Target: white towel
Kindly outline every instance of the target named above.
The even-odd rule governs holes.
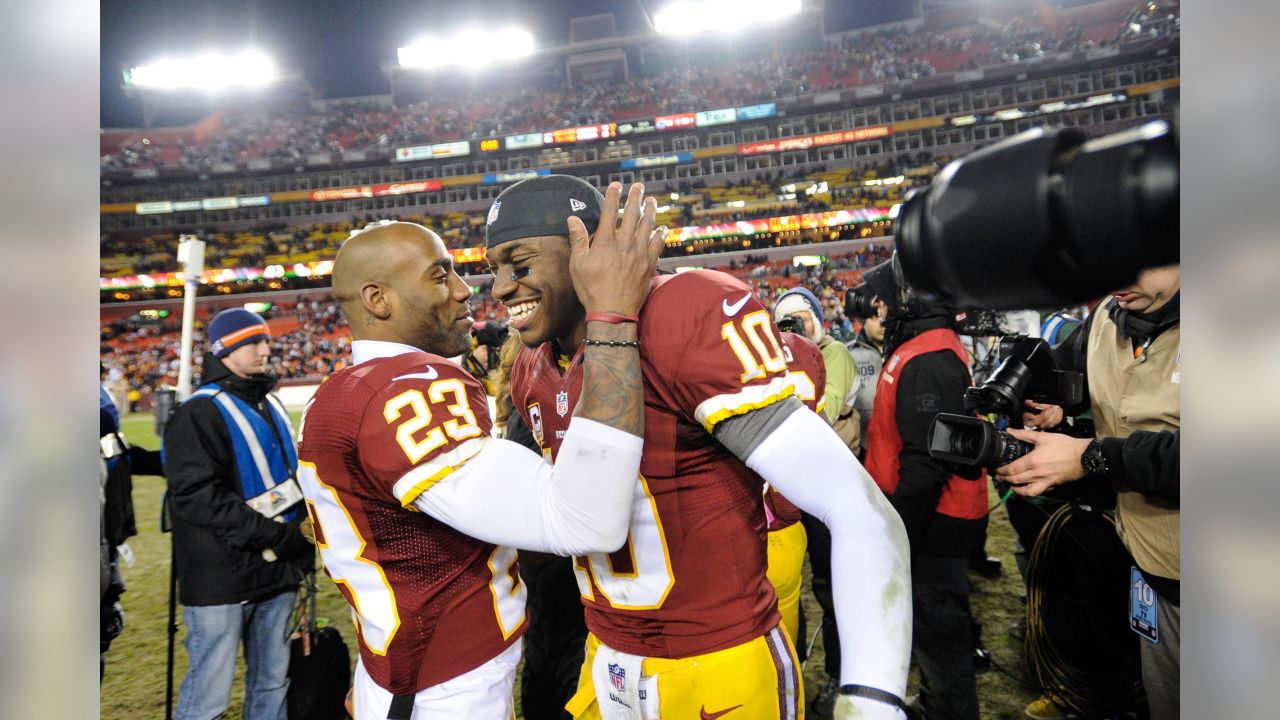
[[[602,720],[645,720],[640,696],[641,672],[644,657],[623,653],[601,645],[596,652],[592,669],[592,676]],[[649,695],[654,695],[652,702],[656,708],[656,692],[646,692],[646,701],[650,700]]]

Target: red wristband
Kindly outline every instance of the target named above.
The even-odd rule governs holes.
[[[587,312],[585,318],[587,322],[602,322],[611,324],[632,323],[638,323],[638,315],[632,315],[610,312]]]

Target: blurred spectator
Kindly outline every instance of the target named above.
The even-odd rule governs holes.
[[[873,411],[875,392],[883,362],[884,340],[884,318],[887,308],[881,303],[878,315],[863,320],[861,330],[846,344],[854,359],[860,381],[854,402],[854,408],[858,411],[863,439],[867,438],[867,430]],[[865,458],[865,443],[860,458]]]

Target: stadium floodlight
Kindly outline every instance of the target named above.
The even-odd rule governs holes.
[[[139,88],[163,90],[191,89],[215,92],[234,87],[249,88],[263,87],[279,79],[276,63],[265,53],[255,50],[246,50],[232,55],[215,52],[211,52],[189,58],[166,58],[150,64],[133,67],[125,72],[125,85]]]
[[[472,28],[460,31],[447,38],[424,38],[397,50],[400,68],[430,70],[449,66],[476,69],[497,61],[516,59],[532,55],[534,47],[533,37],[529,32],[515,28],[509,28],[497,31],[486,31]]]
[[[654,27],[660,34],[687,35],[705,31],[732,32],[747,26],[780,19],[798,13],[801,8],[801,0],[677,0],[654,15]]]

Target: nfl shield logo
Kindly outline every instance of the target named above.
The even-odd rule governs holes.
[[[608,668],[611,683],[617,690],[621,692],[625,691],[625,669],[617,664],[609,663]]]
[[[569,412],[568,394],[566,390],[560,390],[556,396],[556,410],[559,416],[563,417]]]

